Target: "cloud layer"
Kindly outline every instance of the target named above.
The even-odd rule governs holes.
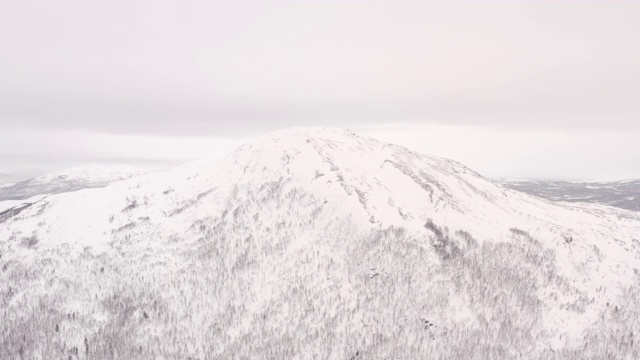
[[[548,0],[488,1],[181,1],[155,0],[125,1],[65,0],[57,1],[5,0],[0,5],[0,130],[7,134],[18,132],[69,134],[76,132],[156,138],[168,137],[234,139],[250,138],[264,132],[290,126],[340,126],[373,127],[394,124],[485,128],[497,131],[553,132],[570,136],[576,132],[640,134],[640,47],[636,46],[640,29],[640,3],[629,1],[552,1]],[[14,140],[10,154],[4,150],[6,161],[19,162],[32,151]],[[607,135],[607,144],[618,154],[628,150]],[[85,149],[79,145],[70,158],[80,158]]]
[[[345,119],[364,123],[397,121],[538,127],[607,127],[640,129],[640,47],[635,46],[640,28],[640,6],[637,2],[593,1],[517,1],[513,2],[437,1],[414,2],[310,1],[291,2],[119,1],[40,1],[6,0],[0,6],[0,43],[4,52],[0,60],[0,122],[7,127],[61,127],[125,133],[135,133],[236,134],[285,126],[322,123],[337,124]]]

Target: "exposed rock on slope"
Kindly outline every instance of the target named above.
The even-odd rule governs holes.
[[[240,148],[218,163],[193,164],[119,182],[110,186],[47,197],[14,214],[6,215],[0,224],[0,358],[131,358],[142,359],[317,358],[340,359],[436,358],[484,359],[491,358],[572,359],[619,357],[638,358],[640,318],[640,214],[596,205],[553,204],[497,185],[457,163],[334,129],[292,129],[271,134]]]

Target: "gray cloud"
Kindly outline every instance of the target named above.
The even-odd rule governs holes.
[[[171,164],[193,157],[219,156],[242,141],[271,130],[293,126],[345,126],[427,152],[460,159],[487,175],[577,178],[638,177],[640,150],[634,139],[640,138],[640,46],[640,2],[595,0],[433,1],[189,1],[5,0],[0,3],[0,171],[23,176],[90,162],[123,162]]]
[[[548,1],[478,2],[471,1],[365,2],[303,1],[299,2],[113,1],[41,1],[7,0],[0,5],[0,126],[7,128],[65,128],[117,133],[236,136],[296,125],[382,124],[397,121],[407,122],[538,128],[593,128],[640,129],[640,47],[636,46],[640,29],[640,3],[627,1]]]

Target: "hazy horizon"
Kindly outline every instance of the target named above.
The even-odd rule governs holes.
[[[428,154],[452,158],[489,177],[573,180],[610,180],[640,178],[640,51],[635,45],[640,28],[640,3],[620,1],[452,1],[292,2],[119,1],[109,2],[68,0],[52,2],[7,0],[0,7],[0,172],[21,179],[78,165],[125,163],[144,166],[172,165],[203,157],[220,157],[237,145],[270,131],[295,126],[343,127]]]

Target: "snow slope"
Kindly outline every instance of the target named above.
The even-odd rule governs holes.
[[[0,201],[11,200],[23,200],[28,199],[34,196],[45,194],[55,194],[79,190],[86,188],[96,188],[103,187],[111,183],[121,180],[143,173],[144,171],[138,168],[126,165],[116,166],[106,166],[90,165],[46,174],[26,181],[0,186]]]
[[[455,161],[425,155],[338,129],[310,128],[274,132],[241,147],[221,161],[195,163],[114,183],[106,187],[49,196],[24,207],[0,213],[0,358],[157,359],[317,359],[440,358],[455,359],[520,358],[535,359],[638,358],[640,318],[640,213],[595,205],[550,202],[499,186]]]

